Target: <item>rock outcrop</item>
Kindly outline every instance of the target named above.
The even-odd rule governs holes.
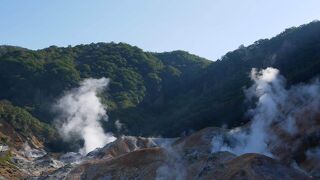
[[[213,137],[220,135],[228,138],[228,130],[219,128],[207,128],[187,136],[177,139],[146,138],[140,137],[124,136],[120,137],[115,141],[95,150],[84,156],[78,153],[54,154],[30,147],[25,144],[23,149],[16,151],[11,149],[7,151],[7,164],[1,171],[2,177],[8,179],[15,179],[19,178],[32,179],[106,179],[118,180],[127,179],[147,180],[151,179],[162,180],[191,180],[195,179],[204,180],[245,179],[253,180],[274,179],[311,179],[318,176],[319,160],[316,154],[318,149],[308,152],[309,156],[301,163],[294,165],[280,159],[268,157],[264,155],[251,153],[238,155],[226,151],[212,152]],[[315,157],[311,158],[312,152]],[[299,167],[305,170],[300,170]]]
[[[139,148],[130,148],[129,144],[135,143],[137,139],[130,137],[123,137],[101,149],[94,153],[99,158],[95,158],[93,154],[88,156],[92,157],[81,164],[73,168],[66,177],[66,179],[170,179],[168,180],[183,179],[189,180],[197,179],[206,180],[217,179],[217,180],[228,179],[312,179],[310,176],[297,169],[278,160],[259,154],[246,154],[238,156],[229,152],[211,152],[211,145],[212,137],[218,134],[225,133],[225,129],[215,128],[206,128],[187,137],[181,138],[168,145],[160,147],[156,144],[144,139],[139,139],[149,143],[142,143]],[[144,144],[152,144],[150,147]],[[120,153],[115,153],[118,149]]]

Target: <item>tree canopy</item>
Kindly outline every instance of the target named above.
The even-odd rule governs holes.
[[[104,123],[105,130],[116,132],[114,123],[117,119],[124,123],[125,127],[121,133],[136,135],[152,135],[175,136],[192,129],[196,130],[209,126],[219,126],[226,124],[233,126],[246,122],[243,88],[250,85],[249,73],[252,67],[263,68],[270,66],[280,69],[281,73],[288,79],[288,85],[307,81],[319,74],[320,64],[320,22],[313,22],[296,28],[289,28],[274,38],[260,40],[247,47],[241,46],[236,50],[229,52],[218,61],[210,61],[184,51],[177,51],[160,53],[146,52],[137,47],[122,43],[96,43],[71,47],[59,47],[53,46],[39,50],[29,50],[21,47],[5,46],[0,46],[0,100],[4,99],[21,108],[29,113],[40,121],[50,124],[54,117],[50,107],[65,91],[77,86],[80,81],[88,77],[97,78],[106,77],[111,79],[108,89],[100,95],[103,101],[108,107],[109,121]]]

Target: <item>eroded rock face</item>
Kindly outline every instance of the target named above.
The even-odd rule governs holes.
[[[177,140],[169,146],[161,147],[153,147],[143,145],[139,149],[135,148],[128,148],[128,138],[122,138],[107,146],[99,150],[106,154],[111,151],[113,156],[101,156],[101,153],[95,152],[98,158],[92,158],[73,168],[66,177],[66,179],[113,179],[117,180],[124,179],[155,179],[160,180],[164,179],[173,180],[180,180],[184,179],[189,180],[198,179],[209,180],[216,179],[218,180],[227,179],[311,179],[311,177],[296,169],[269,157],[258,154],[246,154],[237,156],[229,152],[220,152],[212,153],[210,144],[213,136],[217,133],[224,133],[225,130],[217,128],[207,128],[189,136]],[[121,150],[118,156],[113,152],[120,149]]]
[[[120,156],[113,159],[96,160],[92,160],[85,163],[73,169],[67,177],[67,179],[121,179],[154,179],[156,174],[156,170],[164,163],[166,159],[166,155],[162,148],[148,148],[134,151]]]
[[[24,135],[17,131],[8,123],[4,122],[0,122],[0,138],[8,138],[9,144],[7,144],[11,147],[18,149],[24,148],[26,142],[28,145],[34,148],[44,148],[43,141],[38,138],[31,132],[29,134],[25,135]]]
[[[88,157],[101,158],[112,158],[120,156],[120,155],[128,153],[137,150],[147,148],[156,147],[157,145],[152,139],[148,138],[139,137],[127,136],[123,136],[121,137],[120,137],[115,141],[109,144],[102,148],[94,150],[87,155]]]
[[[299,180],[306,179],[312,179],[305,174],[291,167],[285,165],[276,160],[266,156],[258,154],[254,154],[248,153],[250,154],[245,154],[235,158],[225,163],[225,169],[222,174],[220,173],[218,179],[295,179]],[[214,174],[217,176],[218,173]]]
[[[211,142],[213,137],[219,135],[226,135],[227,133],[227,131],[223,129],[214,127],[209,127],[194,133],[189,136],[178,139],[177,141],[173,143],[173,147],[178,150],[189,151],[200,151],[207,152],[207,153],[211,152],[212,146]]]
[[[120,137],[115,141],[102,148],[97,149],[85,156],[78,153],[56,154],[47,153],[40,150],[26,148],[27,152],[19,151],[12,158],[12,160],[19,170],[13,178],[22,177],[29,179],[103,179],[121,180],[126,179],[148,180],[152,179],[159,180],[191,180],[195,179],[204,180],[245,179],[259,180],[268,179],[311,179],[311,176],[306,174],[290,165],[275,159],[259,154],[245,154],[238,156],[226,151],[212,152],[212,138],[217,135],[221,135],[228,136],[226,129],[216,128],[206,128],[189,136],[178,139],[157,139],[126,136]],[[303,167],[316,174],[317,160],[313,158]],[[12,179],[8,175],[6,179]]]
[[[247,154],[237,157],[229,152],[220,152],[212,154],[197,154],[187,155],[178,160],[164,149],[160,148],[149,148],[132,152],[110,160],[105,159],[101,160],[89,161],[75,168],[68,174],[67,179],[141,179],[185,179],[190,180],[194,179],[209,180],[215,179],[219,180],[228,179],[299,179],[311,179],[310,177],[295,169],[285,165],[276,160],[263,155],[255,154]]]
[[[296,117],[296,132],[292,134],[286,132],[281,128],[280,124],[274,124],[271,130],[278,138],[276,142],[271,143],[270,147],[271,152],[281,161],[287,164],[297,163],[299,166],[301,168],[309,174],[316,178],[320,178],[320,168],[319,164],[320,156],[320,151],[316,151],[320,148],[320,114],[314,114],[311,121],[307,117],[311,115],[305,115],[309,112],[304,112]]]

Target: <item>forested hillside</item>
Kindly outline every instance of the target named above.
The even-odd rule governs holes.
[[[168,108],[169,116],[163,119],[167,119],[169,129],[166,129],[168,133],[178,129],[182,130],[188,128],[200,129],[209,125],[220,126],[224,124],[231,126],[239,125],[248,121],[245,115],[245,111],[248,104],[244,104],[244,97],[243,88],[251,86],[251,82],[249,76],[252,68],[259,68],[274,67],[280,70],[282,74],[286,77],[288,86],[292,84],[309,81],[320,74],[320,22],[316,21],[299,27],[290,28],[273,38],[259,40],[247,47],[241,46],[235,51],[229,52],[220,59],[209,65],[196,80],[188,83],[187,92],[179,95],[170,102]],[[176,122],[180,121],[172,126],[172,122]]]
[[[108,89],[100,95],[108,108],[109,121],[104,123],[105,129],[118,133],[123,133],[135,135],[152,135],[175,136],[190,130],[197,130],[209,126],[219,126],[226,124],[233,126],[246,122],[245,110],[247,105],[243,103],[244,97],[243,88],[250,85],[249,74],[251,68],[262,68],[271,66],[279,69],[288,80],[288,85],[302,82],[306,82],[320,73],[320,22],[314,22],[295,28],[289,28],[274,38],[260,40],[247,47],[241,46],[236,50],[228,53],[217,61],[210,61],[183,51],[177,51],[161,53],[145,52],[137,47],[122,43],[100,43],[70,47],[51,47],[35,51],[19,47],[5,46],[0,46],[0,100],[6,100],[28,112],[41,121],[50,124],[55,116],[51,106],[65,91],[77,86],[82,79],[90,77],[95,78],[107,77],[111,79]],[[125,125],[121,132],[117,132],[114,123],[117,119]]]

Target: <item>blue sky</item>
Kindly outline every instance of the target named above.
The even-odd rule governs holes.
[[[153,51],[157,52],[177,50],[179,48],[212,60],[216,60],[228,51],[235,49],[241,44],[248,45],[261,38],[269,38],[281,32],[286,28],[303,24],[320,18],[320,0],[314,0],[198,0],[49,0],[1,0],[0,5],[0,44],[15,45],[35,49],[47,47],[51,45],[64,46],[82,44],[94,42],[125,42],[139,47],[147,51]]]

